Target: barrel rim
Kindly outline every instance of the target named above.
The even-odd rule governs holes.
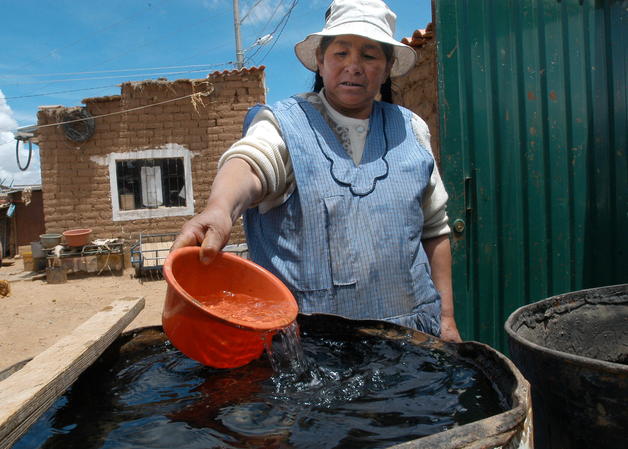
[[[512,394],[513,405],[511,409],[502,412],[461,426],[389,447],[388,449],[432,449],[458,447],[464,447],[480,440],[491,443],[481,447],[497,447],[509,444],[518,431],[524,432],[526,426],[525,421],[531,413],[530,384],[521,373],[513,362],[493,348],[483,343],[475,341],[467,341],[462,343],[452,343],[442,342],[446,345],[453,345],[470,347],[475,346],[495,355],[499,360],[509,368],[509,372],[514,375],[514,382]],[[480,366],[474,365],[486,375],[488,375]],[[531,421],[528,425],[531,430]],[[495,430],[489,433],[491,429]]]
[[[628,374],[628,365],[592,358],[561,351],[543,346],[528,340],[519,335],[515,330],[515,325],[521,323],[523,314],[532,310],[547,310],[552,307],[544,307],[547,305],[554,305],[558,301],[565,301],[572,296],[604,291],[622,293],[628,295],[628,284],[619,284],[615,285],[579,290],[552,296],[542,300],[522,306],[513,311],[504,324],[504,328],[511,341],[521,346],[527,347],[536,352],[543,353],[556,359],[566,360],[573,364],[583,368],[594,366],[599,368],[603,368],[607,372],[619,374]]]

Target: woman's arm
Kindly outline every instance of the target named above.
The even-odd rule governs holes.
[[[203,263],[209,263],[222,248],[227,244],[233,225],[240,215],[252,204],[259,200],[262,193],[262,184],[259,178],[251,167],[245,160],[238,158],[231,158],[219,170],[213,182],[209,199],[207,205],[203,211],[185,223],[179,235],[173,243],[172,250],[187,246],[201,245],[200,257]]]
[[[441,297],[441,333],[440,338],[446,341],[457,342],[462,342],[455,320],[454,313],[453,292],[451,276],[451,249],[448,235],[442,235],[440,236],[426,239],[422,241],[425,250],[431,267],[431,273],[434,284]]]

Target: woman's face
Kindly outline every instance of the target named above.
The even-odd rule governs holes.
[[[380,43],[369,39],[354,35],[342,35],[335,37],[322,55],[320,49],[317,54],[318,69],[324,83],[326,98],[334,109],[346,116],[364,119],[370,116],[373,102],[380,90],[381,85],[385,82],[389,75],[392,62],[388,62]]]

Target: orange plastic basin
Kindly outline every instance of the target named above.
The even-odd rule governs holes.
[[[269,342],[275,332],[290,325],[296,318],[298,309],[294,296],[283,283],[271,273],[255,263],[229,253],[219,253],[209,266],[199,262],[199,247],[187,247],[172,251],[165,260],[163,271],[167,284],[166,298],[162,315],[163,328],[173,345],[187,356],[209,366],[220,368],[233,368],[242,366],[261,356],[264,350],[265,342]]]
[[[72,230],[68,230],[62,233],[65,239],[66,245],[74,247],[86,246],[89,241],[89,237],[92,232],[92,229],[74,229]]]

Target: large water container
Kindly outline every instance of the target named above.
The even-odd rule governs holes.
[[[176,356],[161,327],[154,326],[126,333],[119,337],[51,410],[47,412],[15,446],[20,449],[38,447],[99,447],[109,438],[117,438],[127,427],[130,437],[142,442],[142,447],[165,447],[169,438],[178,441],[178,447],[215,447],[202,438],[211,436],[211,415],[223,421],[230,415],[238,426],[243,426],[245,415],[260,421],[258,414],[265,410],[245,408],[246,413],[235,413],[235,397],[255,397],[259,379],[267,376],[268,363],[261,359],[236,370],[216,370]],[[475,342],[447,343],[425,334],[385,322],[348,320],[332,315],[299,315],[298,322],[302,334],[323,336],[337,342],[350,342],[349,347],[364,347],[362,340],[378,345],[408,348],[404,351],[413,352],[412,346],[430,349],[439,360],[461,361],[476,373],[473,377],[487,379],[496,394],[495,412],[420,438],[412,438],[392,444],[376,445],[374,440],[365,446],[401,449],[465,449],[477,448],[529,449],[532,431],[528,383],[510,360],[487,345]],[[258,427],[248,429],[248,447],[313,447],[300,445],[284,432],[264,435],[265,426],[283,428],[283,419],[261,420]],[[335,423],[327,433],[314,430],[317,447],[364,447],[331,443],[338,432]],[[421,385],[432,385],[432,379],[441,378],[434,370],[410,364],[407,371],[420,380]],[[411,358],[401,356],[393,365],[388,365],[385,358],[375,360],[384,377],[399,364],[407,364]],[[415,402],[404,404],[407,413],[425,406],[434,408],[434,414],[439,416],[439,398],[428,399],[422,406]],[[176,380],[177,393],[190,388],[191,396],[184,400],[165,390],[172,375]],[[111,414],[108,407],[125,401],[129,402],[130,407],[120,414]],[[401,409],[394,421],[402,426],[410,426]],[[117,375],[112,367],[130,362],[132,366]],[[370,412],[376,422],[382,414],[381,403]],[[355,360],[343,360],[349,370],[359,362],[359,356],[351,355]],[[159,439],[141,440],[140,436],[152,433],[160,435]],[[410,379],[399,379],[397,394],[403,394],[402,385]],[[316,421],[317,415],[304,417],[305,424]],[[155,397],[146,403],[140,398],[147,393]],[[449,398],[452,394],[465,395],[464,391],[446,391]],[[335,343],[324,351],[339,351]],[[182,444],[184,440],[195,441],[198,446]],[[464,402],[469,405],[475,400],[467,395]],[[160,415],[157,410],[166,407],[167,415]],[[232,447],[244,447],[234,438]],[[204,380],[197,386],[195,379],[200,376]],[[76,437],[87,429],[87,437]],[[354,406],[345,409],[350,417]],[[334,407],[324,413],[336,413]],[[385,402],[390,399],[388,395],[380,399]],[[143,352],[150,348],[148,356]]]
[[[531,385],[534,422],[535,444],[536,449],[562,448],[612,449],[628,447],[628,284],[572,292],[552,297],[520,308],[511,314],[505,325],[509,340],[512,359]]]

